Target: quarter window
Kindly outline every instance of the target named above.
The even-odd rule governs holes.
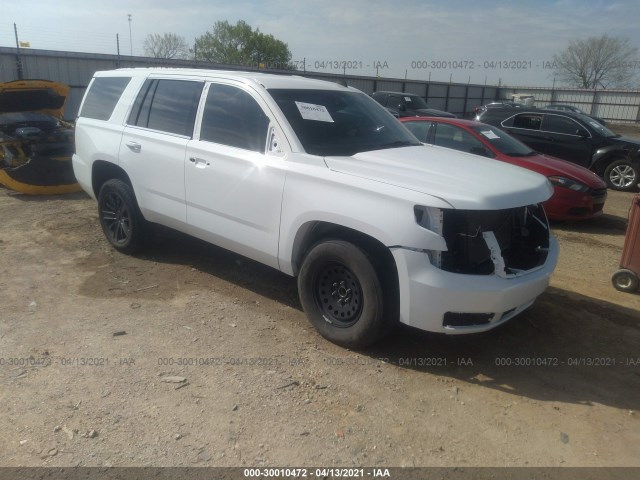
[[[200,135],[200,140],[212,142],[248,150],[264,153],[269,123],[269,119],[254,98],[246,92],[236,87],[219,84],[212,84],[209,90],[204,110]]]
[[[176,80],[160,80],[156,79],[146,81],[139,93],[129,118],[128,124],[189,137],[192,136],[196,113],[203,86],[203,82]]]
[[[96,77],[93,81],[85,99],[79,116],[101,120],[109,120],[122,93],[131,80],[131,77]]]

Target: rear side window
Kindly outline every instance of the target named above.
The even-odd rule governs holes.
[[[217,84],[212,84],[209,90],[204,110],[200,135],[200,140],[207,141],[253,151],[264,153],[269,123],[269,119],[254,98],[243,90],[232,86]]]
[[[515,117],[513,121],[513,127],[518,128],[534,130],[540,130],[542,122],[542,115],[530,114],[520,114]]]
[[[131,77],[96,77],[85,97],[79,116],[101,120],[109,120],[122,93],[131,80]]]
[[[203,86],[203,82],[192,81],[155,79],[146,81],[139,92],[128,120],[127,124],[174,134],[191,137],[193,132],[196,113]]]

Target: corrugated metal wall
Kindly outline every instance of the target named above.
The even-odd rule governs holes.
[[[539,107],[552,103],[563,103],[573,105],[591,114],[613,121],[640,122],[640,91],[597,91],[557,88],[534,88],[504,87],[469,84],[462,84],[367,77],[298,71],[297,74],[313,78],[346,83],[368,94],[383,90],[403,92],[418,94],[426,99],[430,107],[448,111],[462,117],[469,117],[475,107],[500,99],[509,99],[512,93],[535,95],[535,105]],[[23,78],[52,80],[68,84],[72,89],[65,110],[65,118],[74,118],[76,114],[85,89],[95,71],[129,67],[149,67],[153,66],[247,70],[247,68],[234,65],[217,65],[185,60],[162,60],[150,58],[26,49],[20,49]],[[0,47],[0,82],[18,79],[16,48]]]
[[[535,95],[535,106],[540,107],[550,104],[566,104],[574,106],[590,114],[609,120],[625,122],[640,122],[640,91],[610,90],[588,90],[543,88],[526,88],[510,87],[501,89],[503,98],[510,98],[512,93]]]

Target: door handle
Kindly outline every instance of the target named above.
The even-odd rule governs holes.
[[[140,153],[141,151],[141,146],[139,143],[132,141],[128,141],[127,143],[126,141],[126,146],[132,151],[135,153]]]
[[[197,157],[189,157],[189,161],[197,166],[201,165],[202,166],[210,166],[210,162],[204,159]]]

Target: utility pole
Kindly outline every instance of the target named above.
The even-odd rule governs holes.
[[[19,80],[22,80],[24,77],[23,73],[23,69],[20,52],[20,47],[18,37],[17,26],[15,22],[14,25],[14,29],[16,45],[16,65],[18,77]]]
[[[130,54],[132,57],[132,39],[131,28],[132,14],[127,14],[128,16],[129,27],[130,47]]]
[[[119,34],[116,34],[117,50],[117,68],[120,68],[120,49]]]

